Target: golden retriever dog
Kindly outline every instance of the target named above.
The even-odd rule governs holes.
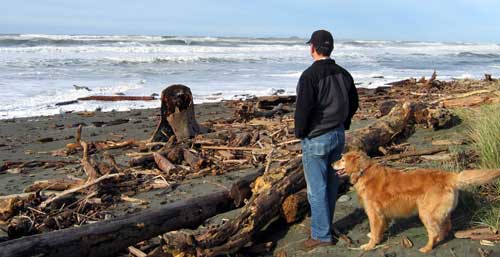
[[[428,233],[428,243],[418,250],[424,253],[430,252],[435,244],[444,239],[450,231],[452,226],[450,216],[457,203],[459,189],[468,185],[489,183],[500,176],[500,170],[468,170],[458,173],[447,172],[437,169],[418,169],[406,172],[381,165],[372,160],[365,154],[361,152],[352,151],[343,155],[342,159],[334,163],[334,168],[338,170],[338,174],[349,176],[369,220],[370,226],[370,241],[360,247],[364,250],[372,250],[382,240],[384,231],[391,219],[407,217],[413,214],[418,214]]]

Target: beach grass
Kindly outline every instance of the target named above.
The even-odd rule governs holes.
[[[480,161],[480,167],[486,169],[491,169],[500,168],[500,104],[496,104],[492,105],[485,105],[477,110],[467,110],[463,109],[457,112],[465,123],[468,129],[466,131],[467,135],[471,140],[475,149],[479,155]]]
[[[467,136],[472,142],[472,146],[479,156],[479,167],[485,169],[500,169],[500,104],[494,104],[492,105],[485,105],[476,110],[464,109],[458,110],[457,113],[465,124],[467,128],[465,132]],[[487,193],[489,200],[484,202],[478,209],[474,215],[474,219],[477,224],[484,225],[498,230],[500,223],[500,179],[494,185],[483,187],[481,191]],[[476,189],[477,193],[481,192]]]

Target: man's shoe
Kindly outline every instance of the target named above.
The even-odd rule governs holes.
[[[333,244],[332,242],[328,242],[317,240],[310,238],[303,242],[303,247],[305,251],[310,251],[317,247],[328,246],[334,245]]]

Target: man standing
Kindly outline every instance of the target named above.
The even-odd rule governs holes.
[[[311,237],[304,242],[304,247],[309,250],[317,246],[332,245],[332,222],[339,183],[339,178],[330,164],[339,159],[344,148],[345,138],[345,130],[349,129],[351,120],[358,107],[358,96],[352,76],[343,68],[338,65],[330,57],[334,44],[333,38],[329,31],[319,30],[314,32],[308,42],[314,63],[302,73],[297,86],[297,99],[295,115],[295,131],[296,137],[301,139],[304,171],[307,187],[307,194],[311,209]]]

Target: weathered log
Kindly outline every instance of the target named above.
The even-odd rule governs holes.
[[[448,109],[439,107],[434,107],[432,108],[428,108],[429,114],[428,113],[427,123],[427,127],[432,128],[435,130],[440,129],[444,129],[452,127],[458,123],[458,117],[450,111]]]
[[[490,96],[481,96],[476,95],[472,96],[456,99],[443,100],[441,103],[444,107],[448,108],[467,107],[478,106],[482,104],[491,103],[492,101]]]
[[[33,232],[32,231],[34,223],[32,219],[27,216],[16,216],[11,219],[7,228],[7,233],[8,231],[9,238],[13,239],[28,235]]]
[[[291,110],[284,107],[283,103],[280,103],[269,110],[256,108],[252,102],[246,102],[239,105],[239,106],[235,111],[235,116],[239,117],[239,119],[246,121],[250,120],[254,118],[264,117],[267,118],[271,118],[276,115],[287,113],[291,111]]]
[[[195,118],[193,99],[191,91],[189,88],[183,85],[171,85],[162,91],[161,100],[161,107],[160,120],[150,139],[151,142],[166,141],[173,135],[175,135],[179,141],[180,140],[193,137],[200,132],[200,128]]]
[[[429,103],[432,104],[440,103],[447,100],[455,100],[460,98],[464,98],[476,95],[485,94],[489,94],[493,92],[494,92],[494,90],[490,90],[482,89],[481,90],[477,90],[470,92],[454,95],[441,98],[438,99],[431,102]]]
[[[207,161],[201,158],[196,154],[187,149],[184,149],[183,152],[184,161],[186,161],[191,168],[195,171],[198,171],[206,166],[207,162]]]
[[[449,150],[448,146],[443,146],[439,147],[435,147],[435,148],[419,150],[397,154],[389,155],[381,157],[380,160],[387,161],[402,159],[403,158],[416,156],[427,155],[433,154]]]
[[[397,101],[393,100],[386,100],[382,102],[381,101],[379,108],[380,116],[384,116],[388,114],[397,103]]]
[[[159,169],[167,173],[170,173],[170,171],[176,169],[176,166],[170,162],[167,158],[164,157],[160,154],[155,152],[154,154],[153,152],[154,159]]]
[[[27,200],[36,197],[36,193],[23,193],[21,194],[16,194],[12,195],[0,196],[0,220],[6,220],[11,217],[14,213],[14,206],[17,201]]]
[[[76,99],[79,101],[92,101],[90,100],[97,101],[148,101],[157,100],[157,99],[151,96],[91,96],[87,97],[84,97]]]
[[[386,84],[386,85],[397,86],[398,86],[415,85],[417,81],[415,78],[409,78],[411,79],[407,79],[393,82],[387,83]]]
[[[179,147],[174,147],[169,149],[156,152],[157,153],[165,157],[171,162],[175,164],[179,164],[182,162],[183,158],[183,150]],[[152,164],[155,160],[154,157],[154,153],[149,153],[142,156],[130,159],[129,161],[129,165],[130,167],[141,166],[148,166]]]
[[[282,215],[288,224],[294,223],[300,220],[309,211],[309,207],[306,188],[300,191],[287,197],[282,204]]]
[[[469,238],[473,240],[485,240],[496,241],[500,241],[500,235],[497,230],[496,232],[490,228],[486,227],[480,227],[476,228],[473,228],[465,230],[458,231],[454,234],[456,238]]]
[[[310,209],[309,204],[307,197],[307,193],[306,188],[300,191],[287,197],[282,204],[282,216],[288,224],[294,223],[303,219]],[[341,178],[339,182],[339,188],[337,194],[337,199],[342,195],[346,194],[349,190],[350,185],[348,179]]]
[[[52,190],[61,191],[76,187],[85,183],[85,180],[81,179],[71,178],[59,178],[57,179],[52,179],[36,181],[31,185],[25,188],[23,192],[34,192],[42,190]]]
[[[281,104],[291,104],[295,103],[296,99],[296,96],[262,96],[264,97],[259,97],[257,100],[257,108],[259,109],[270,110],[274,109]]]
[[[251,185],[255,180],[257,177],[261,176],[264,169],[260,168],[256,173],[253,173],[246,176],[242,178],[237,182],[233,184],[230,190],[230,194],[236,207],[240,207],[244,205],[245,204],[245,200],[247,200],[251,197],[252,193],[252,189]]]
[[[290,110],[286,109],[285,108],[282,103],[280,103],[272,109],[268,111],[255,111],[253,115],[254,118],[259,117],[271,118],[272,117],[278,114],[281,114],[290,112]]]
[[[146,155],[130,159],[128,163],[130,167],[142,166],[146,166],[153,162],[154,161],[154,157],[153,153]],[[162,153],[163,152],[159,153],[162,154]]]
[[[383,117],[367,127],[359,129],[351,133],[346,133],[347,150],[359,150],[365,152],[369,155],[373,155],[377,153],[379,146],[383,146],[393,141],[396,136],[406,129],[409,124],[409,121],[413,113],[413,104],[407,103],[399,104],[394,107],[389,114]]]
[[[421,155],[419,158],[426,161],[434,161],[441,162],[452,161],[455,157],[456,159],[456,155],[449,153],[446,153],[442,154],[425,155]]]
[[[78,103],[78,100],[72,100],[68,101],[65,101],[56,103],[55,106],[61,106],[74,104]]]
[[[70,228],[22,238],[5,242],[0,244],[0,251],[3,257],[20,257],[37,255],[52,256],[71,256],[75,257],[82,256],[96,257],[105,256],[115,256],[117,252],[122,251],[129,246],[163,233],[182,228],[193,228],[199,225],[206,219],[218,213],[225,212],[232,208],[229,192],[223,191],[214,193],[201,197],[178,202],[156,209],[147,210],[133,215],[82,226],[77,228]]]
[[[197,252],[198,256],[214,256],[225,253],[233,253],[247,244],[255,233],[259,231],[280,215],[281,203],[288,195],[292,194],[305,187],[305,180],[303,175],[301,162],[300,159],[294,159],[289,163],[285,169],[283,178],[279,180],[264,194],[260,194],[249,202],[235,219],[229,221],[218,228],[213,230],[209,230],[199,235],[195,236],[196,244],[198,247]]]

